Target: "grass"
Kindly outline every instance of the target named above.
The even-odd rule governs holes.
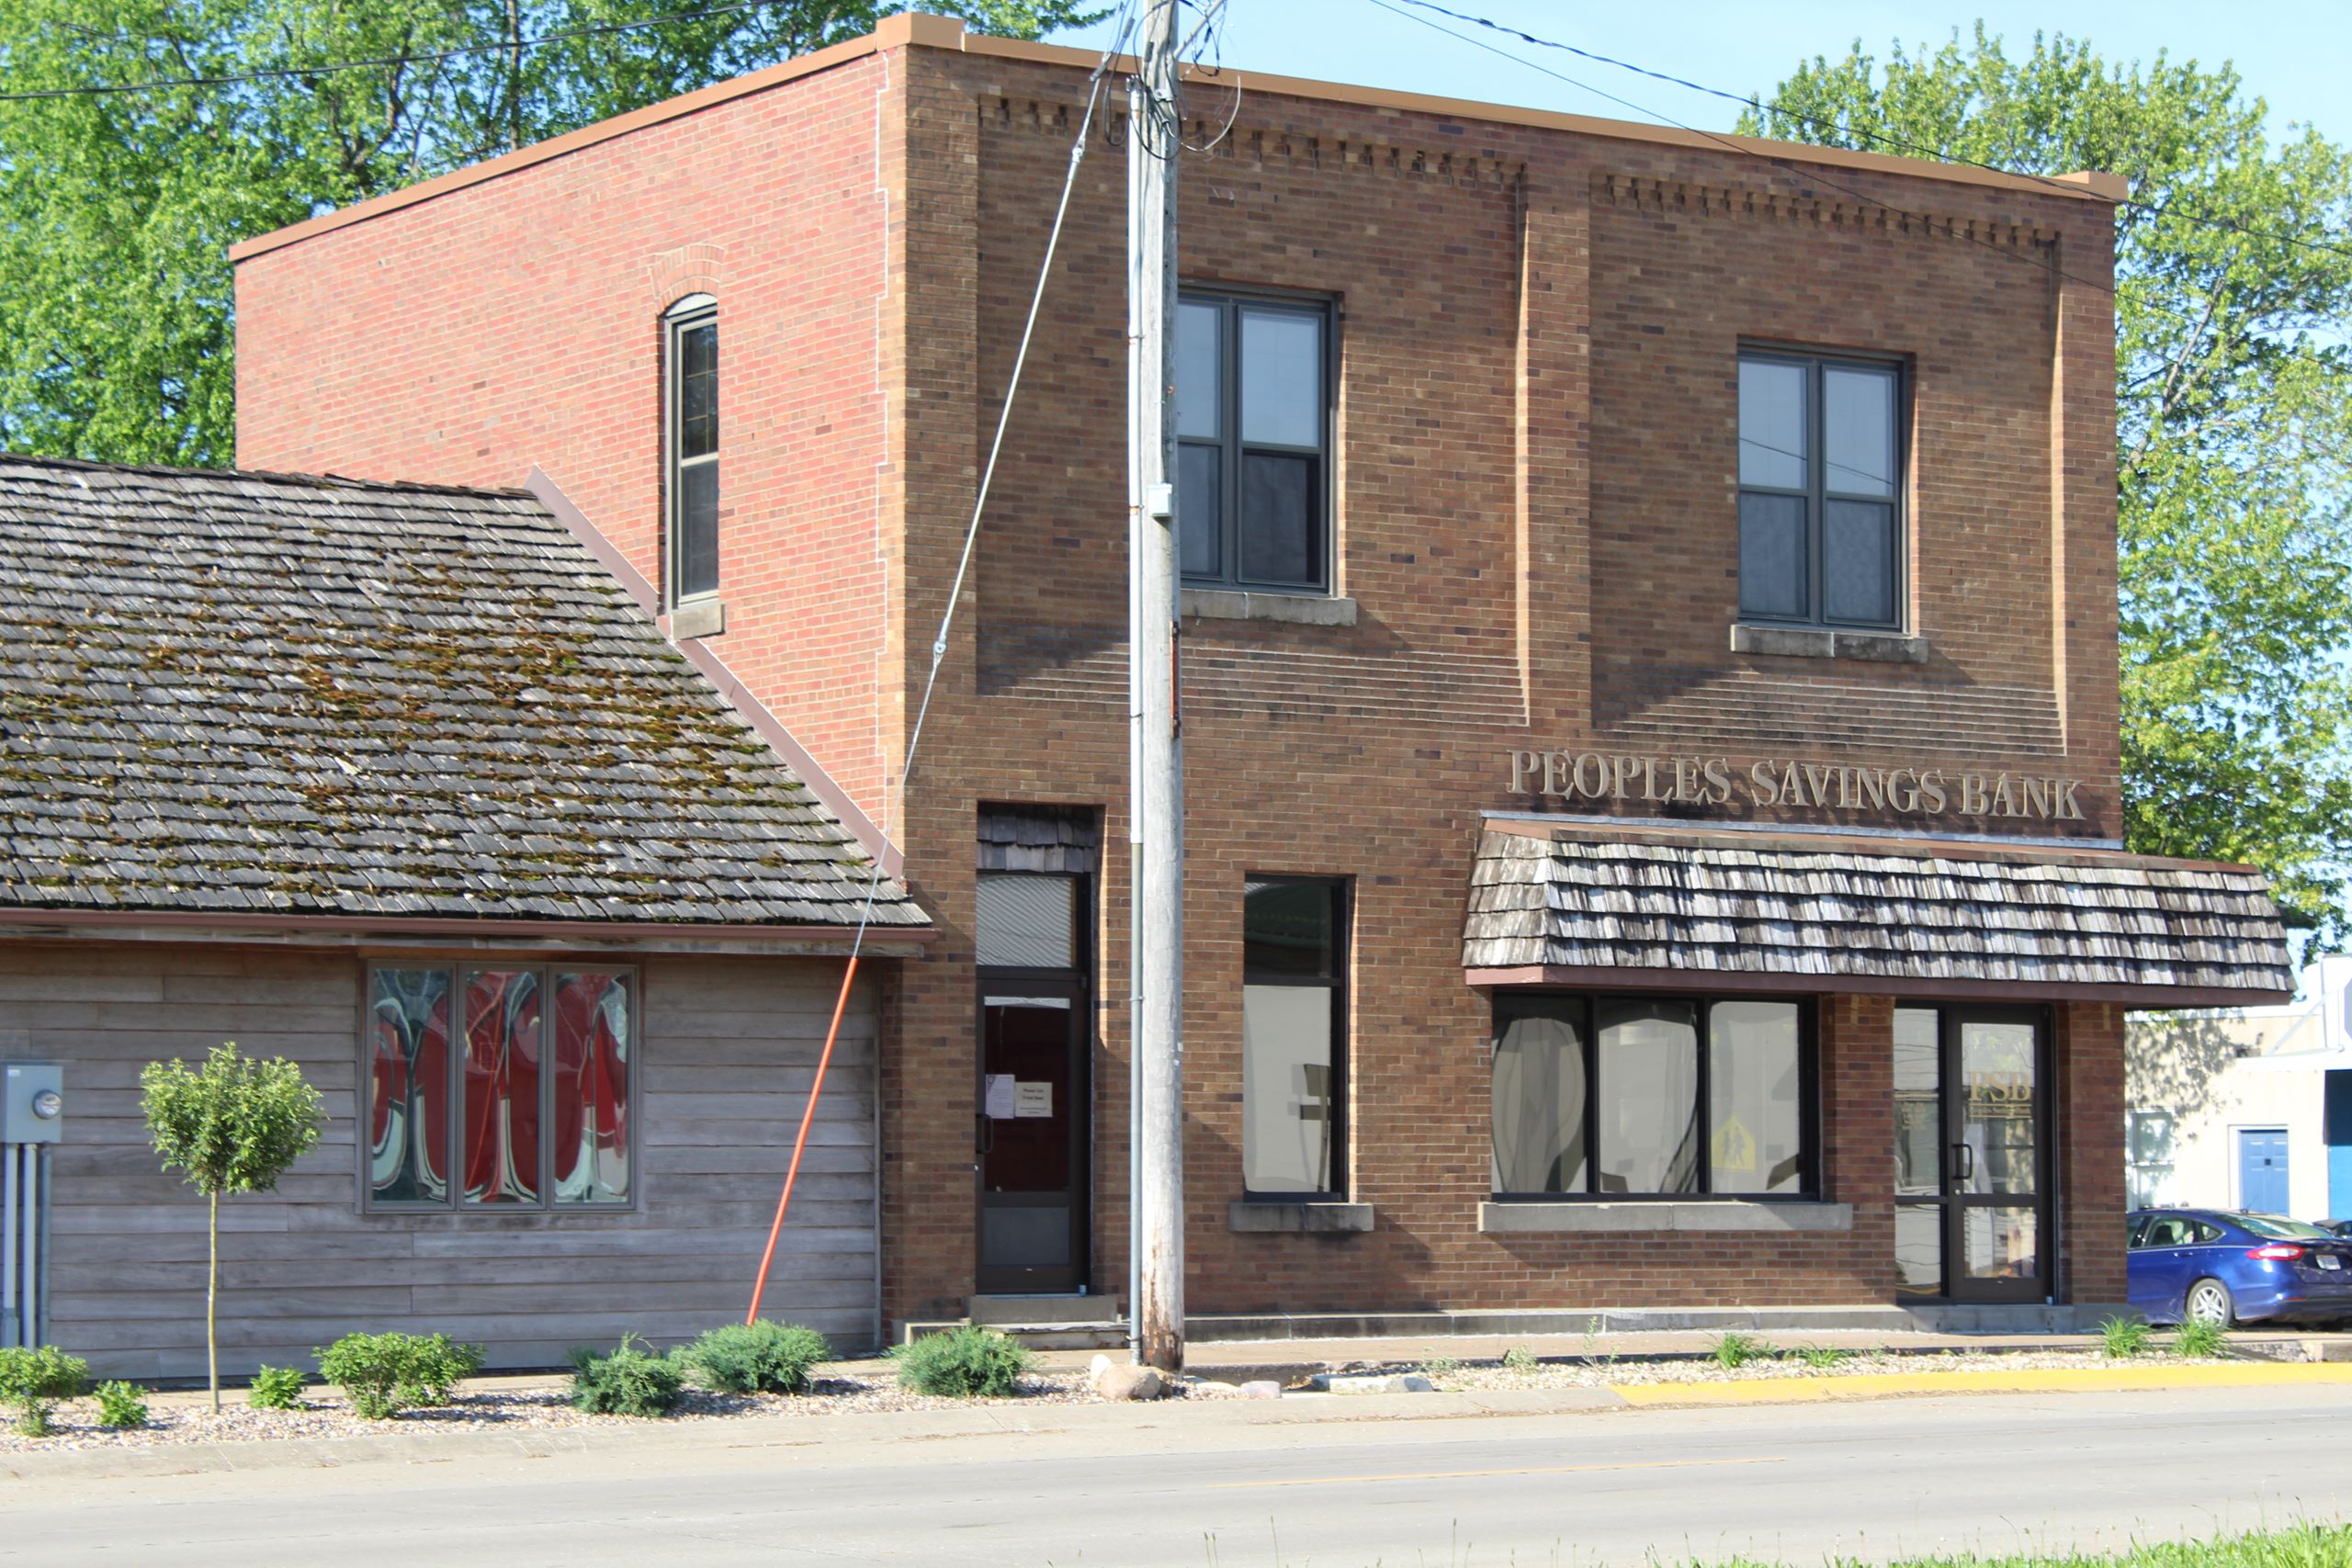
[[[2111,1314],[2101,1320],[2098,1326],[2102,1337],[2104,1355],[2111,1359],[2130,1359],[2142,1355],[2151,1348],[2154,1331],[2146,1322]]]
[[[2177,1354],[2185,1358],[2215,1358],[2228,1355],[2229,1333],[2221,1325],[2208,1322],[2197,1322],[2181,1325],[2177,1333],[2173,1348]]]
[[[1972,1553],[1906,1557],[1887,1564],[1885,1568],[2344,1568],[2352,1562],[2352,1525],[2304,1524],[2208,1540],[2144,1544],[2112,1552],[2029,1552],[1989,1556]],[[1563,1543],[1538,1557],[1518,1551],[1500,1557],[1474,1552],[1457,1540],[1438,1558],[1426,1551],[1383,1556],[1369,1566],[1374,1568],[1590,1568],[1593,1560]],[[1859,1560],[1845,1557],[1795,1560],[1741,1557],[1713,1560],[1652,1557],[1649,1568],[1862,1568]],[[1271,1560],[1245,1548],[1234,1553],[1234,1564],[1271,1562],[1282,1568],[1304,1568],[1304,1561],[1283,1556],[1277,1536]],[[1204,1537],[1207,1568],[1227,1568],[1215,1534]]]
[[[1770,1359],[1773,1352],[1762,1341],[1751,1336],[1736,1332],[1725,1332],[1720,1336],[1711,1353],[1712,1359],[1724,1370],[1736,1371],[1750,1363]]]
[[[2343,1568],[2352,1562],[2352,1525],[2308,1524],[2211,1540],[2147,1544],[2111,1553],[2036,1552],[1986,1556],[1971,1553],[1903,1558],[1888,1568]],[[1736,1558],[1711,1564],[1686,1559],[1687,1568],[1798,1568],[1795,1564],[1749,1558]],[[1822,1568],[1847,1568],[1852,1559],[1836,1559]]]

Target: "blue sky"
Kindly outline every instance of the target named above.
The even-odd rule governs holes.
[[[2160,49],[2175,61],[2234,62],[2250,92],[2268,100],[2274,137],[2289,120],[2308,121],[2338,144],[2352,138],[2352,0],[2252,0],[2252,4],[2185,4],[2173,0],[1960,0],[1874,4],[1855,0],[1674,0],[1646,5],[1576,3],[1572,0],[1442,0],[1448,7],[1738,94],[1766,91],[1803,58],[1843,55],[1855,39],[1883,60],[1891,41],[1936,44],[1981,17],[2022,55],[2037,28],[2086,38],[2109,61],[2152,60]],[[1617,118],[1676,121],[1709,130],[1728,130],[1738,110],[1732,103],[1486,33],[1481,36],[1651,111],[1641,115],[1359,0],[1228,0],[1223,58],[1246,69]],[[1057,35],[1056,41],[1101,47],[1108,24]]]

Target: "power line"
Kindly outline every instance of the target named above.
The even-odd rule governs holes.
[[[1130,0],[1122,0],[1117,28],[1089,81],[1085,109],[1070,147],[1064,178],[985,465],[982,468],[955,574],[930,652],[929,667],[919,705],[910,726],[898,777],[902,835],[909,785],[960,600],[1036,327],[1046,290],[1106,77],[1134,24]],[[876,853],[829,1033],[804,1108],[799,1138],[793,1152],[754,1286],[747,1322],[756,1318],[823,1081],[825,1068],[849,998],[884,874],[882,855]]]
[[[2028,180],[2071,196],[2080,196],[2081,188],[2034,172],[2012,169],[1900,138],[1762,103],[1758,99],[1527,32],[1523,29],[1425,0],[1399,0],[1406,5],[1519,39],[1531,45],[1555,50],[1739,105],[1757,113],[1779,115],[1818,130],[1832,130],[1919,156]],[[2119,204],[2155,216],[2176,213],[2189,221],[2352,258],[2352,249],[2245,223],[2179,206],[2177,197],[2164,203],[2150,203],[2126,196]]]
[[[0,103],[136,94],[181,88],[231,86],[269,80],[303,79],[351,71],[433,64],[478,54],[510,54],[552,44],[766,9],[786,0],[737,0],[729,4],[628,21],[594,25],[540,34],[533,38],[508,39],[420,53],[403,53],[300,66],[272,67],[215,75],[159,78],[132,83],[94,83],[64,87],[0,91]]]

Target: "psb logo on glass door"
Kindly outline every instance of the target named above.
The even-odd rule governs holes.
[[[2022,1071],[1973,1070],[1965,1075],[1964,1090],[1971,1113],[1979,1116],[2027,1117],[2033,1114],[2035,1093],[2033,1074]]]

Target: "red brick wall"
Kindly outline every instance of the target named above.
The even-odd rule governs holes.
[[[2125,1233],[2121,1219],[2127,1205],[2123,1009],[2112,1005],[2075,1003],[2055,1008],[2058,1124],[2059,1280],[2065,1299],[2081,1303],[2121,1303],[2127,1299]]]
[[[239,463],[256,468],[503,486],[541,467],[651,581],[661,581],[661,313],[682,296],[706,291],[718,299],[721,375],[721,580],[729,632],[712,646],[867,810],[878,818],[898,685],[892,617],[876,613],[900,587],[893,417],[899,333],[894,56],[850,62],[242,261],[238,267]]]
[[[1857,1210],[1851,1233],[1668,1246],[1658,1237],[1487,1237],[1475,1228],[1488,1185],[1487,1006],[1459,968],[1461,919],[1480,813],[1531,804],[1509,793],[1508,752],[1538,746],[2005,768],[2082,778],[2088,834],[2115,830],[2111,365],[2106,296],[2052,273],[2106,276],[2108,209],[2053,194],[1767,160],[1735,152],[1252,92],[1216,155],[1187,158],[1181,190],[1187,277],[1331,293],[1342,307],[1338,581],[1360,611],[1353,627],[1187,621],[1189,1262],[1193,1310],[1840,1302],[1892,1296],[1887,1004],[1834,998],[1823,1003],[1826,1189]],[[997,54],[895,50],[248,261],[240,268],[244,458],[272,465],[509,482],[537,461],[644,564],[655,552],[653,314],[685,287],[658,258],[712,245],[725,344],[728,661],[898,835],[944,940],[901,976],[884,1067],[886,1296],[899,1317],[949,1309],[972,1287],[974,1054],[969,932],[975,812],[988,799],[1103,807],[1100,997],[1125,995],[1122,153],[1089,152],[909,798],[894,810],[888,771],[924,671],[1068,156],[1083,72]],[[1734,350],[1743,336],[1907,354],[1917,367],[1912,609],[1933,656],[1922,666],[1736,656]],[[1240,885],[1252,871],[1352,878],[1351,1192],[1379,1215],[1365,1236],[1238,1235]],[[1096,1069],[1095,1288],[1122,1290],[1126,1075],[1123,1009],[1105,1006]],[[2117,1188],[2070,1184],[2070,1201],[2120,1208]]]

